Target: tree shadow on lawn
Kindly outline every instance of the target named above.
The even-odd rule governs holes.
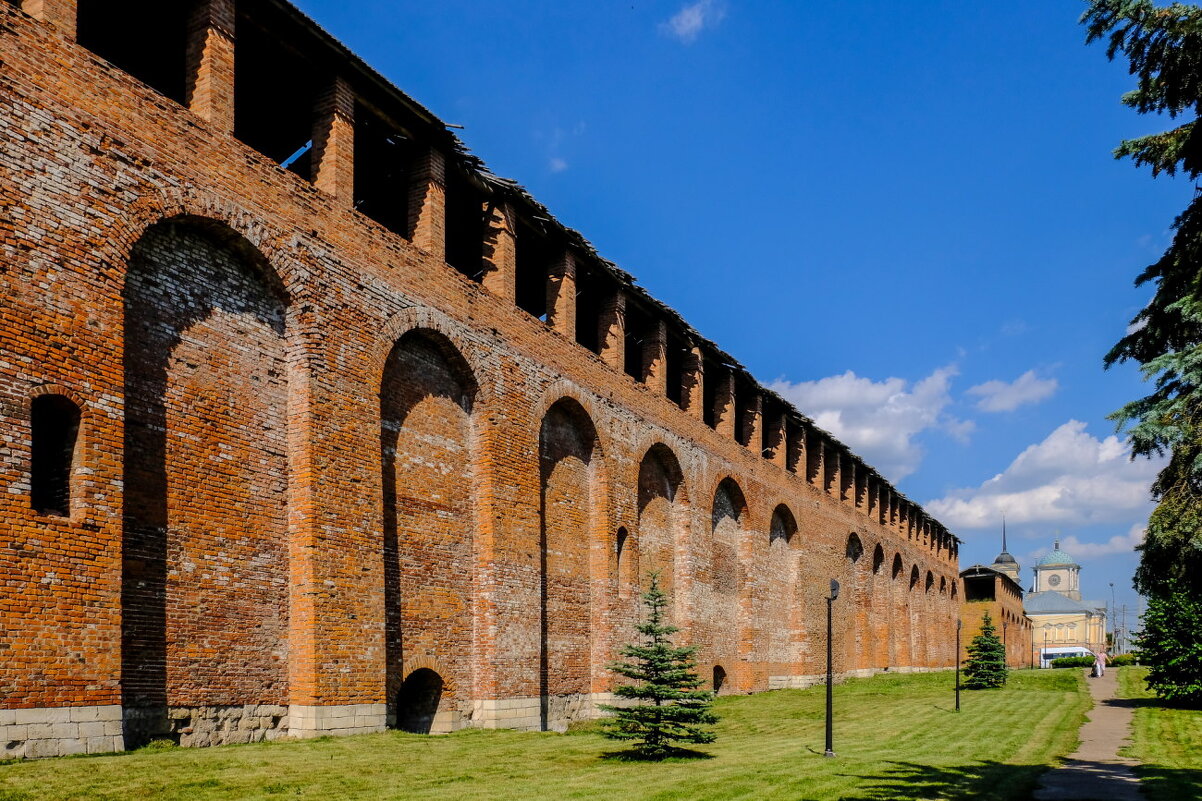
[[[1133,770],[1139,778],[1145,797],[1150,801],[1185,801],[1189,799],[1202,799],[1202,771],[1169,767],[1152,764],[1134,766]]]
[[[647,755],[635,749],[628,749],[619,751],[603,752],[600,756],[602,760],[624,762],[666,762],[701,760],[713,759],[714,755],[710,753],[681,748],[674,748],[669,750],[667,754],[661,757]]]
[[[891,801],[898,799],[914,798],[947,800],[970,799],[977,801],[1014,801],[1029,799],[1041,775],[1050,768],[1045,765],[1015,765],[988,761],[962,766],[933,766],[901,761],[886,763],[880,774],[860,777],[858,789],[853,793],[842,797],[848,801]]]

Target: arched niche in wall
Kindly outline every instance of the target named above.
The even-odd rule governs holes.
[[[800,547],[797,522],[791,510],[783,503],[774,508],[770,521],[767,557],[759,567],[766,588],[760,601],[757,624],[765,631],[766,650],[765,659],[783,673],[799,670],[804,636],[804,599],[800,597]]]
[[[742,625],[739,593],[741,584],[740,547],[746,532],[748,509],[743,491],[733,479],[727,477],[721,481],[715,491],[711,508],[711,521],[712,527],[708,616],[710,644],[717,663],[734,666],[738,661],[738,646],[742,631]]]
[[[843,626],[845,660],[842,669],[849,670],[866,667],[871,653],[871,630],[868,624],[870,613],[866,583],[869,577],[864,558],[865,550],[861,539],[856,532],[851,532],[846,539],[845,556],[847,563],[847,581],[840,598],[845,622]]]
[[[403,729],[414,715],[425,715],[424,707],[415,711],[414,703],[426,704],[430,693],[415,693],[409,678],[413,664],[435,659],[449,675],[439,676],[437,703],[448,706],[460,700],[443,691],[443,680],[450,688],[471,687],[474,518],[472,432],[477,383],[465,359],[444,334],[420,328],[401,335],[385,359],[380,388],[380,452],[382,504],[386,654],[386,694],[391,718]]]
[[[638,521],[637,544],[638,559],[637,574],[633,577],[636,584],[646,586],[651,572],[658,572],[660,588],[670,595],[669,615],[677,604],[675,575],[677,547],[683,541],[688,519],[688,501],[681,468],[677,457],[667,446],[657,443],[647,451],[640,463],[638,478]]]
[[[541,579],[540,642],[540,686],[544,728],[557,724],[559,707],[551,699],[591,692],[591,595],[590,537],[595,524],[598,467],[602,455],[595,426],[585,409],[574,398],[562,398],[551,406],[541,422],[539,437],[540,481],[540,575]]]
[[[155,737],[173,736],[166,708],[288,703],[288,417],[289,361],[286,337],[289,300],[277,274],[257,249],[223,223],[194,217],[177,217],[151,226],[133,246],[124,285],[124,456],[123,460],[122,693],[127,748]]]
[[[845,556],[852,564],[859,562],[864,553],[864,548],[860,539],[856,533],[852,532],[848,537],[845,550]]]

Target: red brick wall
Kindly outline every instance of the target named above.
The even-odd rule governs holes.
[[[835,605],[838,668],[949,665],[955,600],[925,593],[924,576],[956,577],[955,556],[896,515],[914,507],[878,485],[893,513],[827,491],[823,478],[793,472],[679,405],[403,238],[58,35],[51,27],[5,6],[0,20],[0,259],[0,425],[11,435],[0,444],[0,707],[153,702],[189,704],[281,700],[300,705],[384,703],[413,666],[430,666],[444,676],[450,700],[601,691],[610,685],[605,668],[636,614],[633,567],[669,561],[682,638],[698,644],[703,671],[721,663],[737,689],[765,689],[770,676],[819,674],[824,670],[825,598],[830,577],[849,588]],[[48,390],[69,394],[84,410],[70,517],[41,516],[29,506],[29,399]],[[772,512],[783,504],[798,524],[786,547],[770,542]],[[897,578],[871,579],[871,556],[877,545],[903,565]],[[627,529],[626,593],[619,592],[615,536]],[[866,550],[854,572],[844,549],[854,531]],[[822,437],[810,429],[806,447],[823,448]],[[832,480],[839,449],[827,445]],[[656,443],[654,469],[639,473]]]

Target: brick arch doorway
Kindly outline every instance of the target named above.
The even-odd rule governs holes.
[[[443,733],[443,729],[450,730],[437,719],[445,686],[445,682],[440,674],[429,668],[418,668],[410,673],[401,684],[393,701],[396,712],[396,727],[403,731],[422,734]]]
[[[727,683],[727,674],[725,669],[720,665],[714,665],[712,669],[712,690],[715,695],[721,694]]]

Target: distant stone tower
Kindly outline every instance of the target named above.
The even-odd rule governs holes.
[[[1020,567],[1016,560],[1008,551],[1006,539],[1006,531],[1004,518],[1003,518],[1002,541],[1002,551],[995,559],[990,567],[995,570],[1008,576],[1021,586],[1019,577],[1020,571]]]
[[[1059,548],[1059,540],[1055,540],[1053,551],[1042,558],[1034,568],[1034,592],[1056,591],[1076,601],[1081,601],[1079,582],[1080,566],[1066,553]]]

